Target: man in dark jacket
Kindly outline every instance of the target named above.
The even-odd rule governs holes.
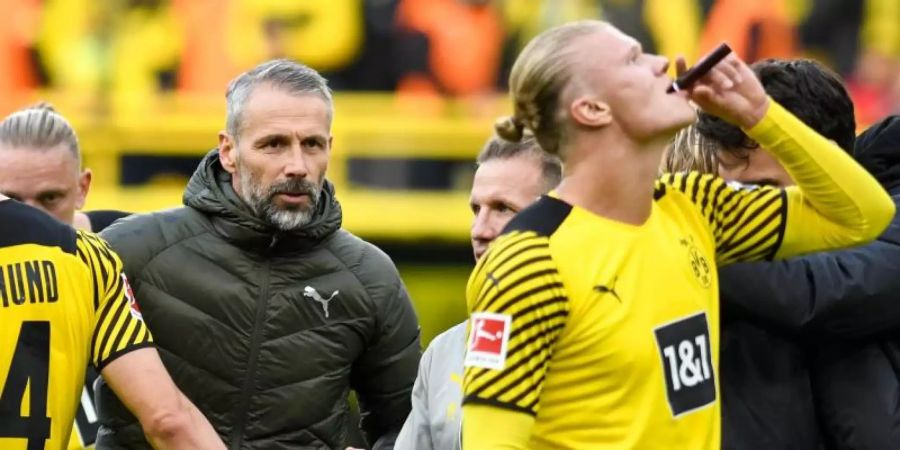
[[[122,257],[144,317],[155,335],[164,362],[178,385],[207,416],[231,449],[333,449],[347,446],[348,390],[355,390],[360,402],[363,429],[375,449],[390,449],[410,409],[410,394],[416,374],[420,347],[417,320],[406,291],[391,260],[377,248],[341,229],[341,210],[332,186],[324,177],[331,145],[332,100],[324,79],[313,70],[291,61],[266,62],[232,81],[227,94],[228,117],[225,131],[219,134],[219,149],[205,156],[186,188],[183,208],[123,219],[102,234]],[[101,425],[97,448],[147,448],[136,422],[102,383],[96,390]]]
[[[736,266],[722,271],[729,282],[722,285],[722,293],[732,317],[765,324],[790,336],[801,358],[792,364],[808,375],[802,382],[813,395],[824,449],[900,449],[900,300],[900,215],[878,240],[866,246],[841,251],[818,254],[785,262]],[[900,205],[900,117],[892,116],[870,128],[856,140],[855,158],[879,180]],[[760,402],[745,403],[747,409],[759,418],[766,411]],[[816,448],[811,443],[802,447],[788,434],[782,437],[795,448]],[[772,387],[791,376],[764,380]],[[770,346],[757,352],[775,354],[782,352]],[[784,426],[797,426],[797,421],[789,420]],[[793,428],[794,439],[803,431]]]
[[[898,354],[883,334],[900,326],[900,303],[893,298],[900,289],[900,227],[896,219],[882,237],[872,244],[852,249],[811,255],[781,262],[734,265],[721,269],[722,328],[721,360],[723,407],[723,448],[728,450],[749,449],[900,449],[900,413],[895,405],[900,394]],[[819,132],[850,152],[854,143],[854,121],[852,104],[837,77],[811,61],[768,61],[753,66],[770,95]],[[791,185],[793,181],[779,164],[771,164],[766,153],[755,149],[742,132],[704,116],[697,130],[720,145],[719,175],[745,183]],[[900,147],[873,146],[861,138],[860,163],[872,172],[896,196],[898,184],[884,177],[885,173],[900,171]],[[868,133],[883,134],[877,127]]]

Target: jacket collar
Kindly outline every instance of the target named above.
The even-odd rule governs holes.
[[[900,191],[900,116],[890,116],[870,127],[856,139],[854,155],[856,160],[880,182],[892,195]]]

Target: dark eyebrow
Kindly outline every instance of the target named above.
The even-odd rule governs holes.
[[[286,143],[290,142],[290,136],[283,134],[269,134],[261,137],[255,140],[253,144],[254,147],[262,147],[271,143]]]
[[[729,169],[737,167],[742,164],[744,168],[749,166],[750,162],[749,158],[750,158],[749,154],[745,152],[725,150],[726,151],[715,151],[714,155],[716,160],[716,163]],[[723,160],[724,159],[720,156],[725,153],[728,154],[737,160],[736,162],[730,164]]]
[[[326,136],[318,135],[310,135],[306,137],[302,140],[306,141],[311,139],[323,144],[326,143],[328,138]]]
[[[48,189],[50,190],[45,190],[38,193],[36,197],[40,198],[52,195],[59,195],[61,196],[66,194],[67,193],[67,189]]]

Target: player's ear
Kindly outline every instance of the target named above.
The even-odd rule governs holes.
[[[221,131],[218,136],[219,140],[219,157],[222,167],[228,172],[232,174],[236,173],[236,154],[237,150],[234,138],[224,131]]]
[[[92,172],[90,169],[86,169],[79,175],[78,182],[78,189],[77,196],[75,204],[75,209],[79,210],[83,208],[89,191],[92,179]]]
[[[569,112],[573,119],[578,125],[590,128],[599,128],[610,124],[613,120],[613,118],[609,104],[591,96],[582,96],[575,99],[570,105]]]

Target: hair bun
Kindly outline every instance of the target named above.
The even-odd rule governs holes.
[[[498,136],[505,140],[512,142],[518,142],[522,140],[525,130],[524,124],[514,116],[505,116],[507,117],[502,117],[497,120],[494,125],[495,130]]]

